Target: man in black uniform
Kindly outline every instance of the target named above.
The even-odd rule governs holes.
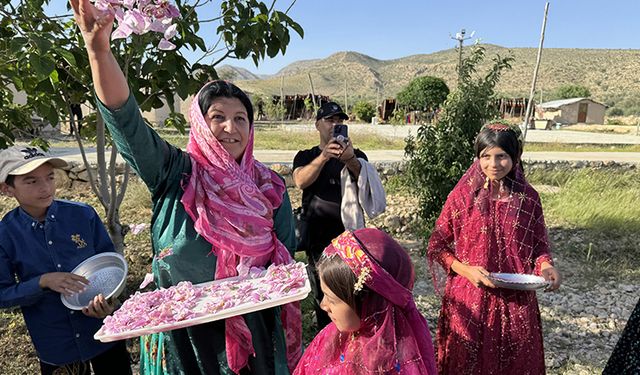
[[[361,166],[358,158],[367,160],[366,155],[361,151],[354,148],[349,138],[343,139],[335,139],[333,133],[334,125],[340,124],[349,118],[338,104],[333,102],[329,102],[322,105],[317,113],[315,126],[320,136],[320,144],[310,149],[300,151],[296,154],[293,165],[293,178],[297,187],[303,190],[302,201],[302,210],[307,222],[307,229],[304,249],[307,255],[311,277],[311,286],[316,300],[315,307],[318,331],[331,322],[328,316],[319,306],[323,297],[316,268],[316,263],[319,259],[324,249],[331,241],[345,230],[341,218],[340,206],[342,201],[340,174],[343,168],[347,167],[353,180],[357,180]]]

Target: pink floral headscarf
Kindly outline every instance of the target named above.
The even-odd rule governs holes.
[[[188,215],[193,219],[196,232],[212,244],[212,251],[217,257],[215,279],[222,279],[238,275],[238,268],[247,269],[252,266],[263,266],[270,262],[274,264],[290,263],[292,259],[287,249],[276,237],[273,218],[274,210],[280,206],[286,188],[280,177],[253,157],[254,126],[252,122],[247,146],[239,165],[214,136],[204,118],[197,99],[199,92],[192,102],[189,113],[191,128],[187,150],[192,160],[192,172],[181,201]],[[250,332],[242,316],[225,319],[226,346],[227,358],[230,368],[237,373],[247,366],[249,355],[255,355]],[[293,369],[301,355],[301,314],[298,302],[282,306],[282,320],[285,330],[289,368]]]
[[[428,324],[415,305],[412,292],[414,273],[410,258],[399,244],[385,233],[377,229],[365,228],[354,232],[346,231],[334,240],[324,251],[324,256],[338,255],[351,269],[357,277],[356,291],[365,285],[369,290],[363,297],[360,315],[361,321],[361,328],[355,333],[341,333],[333,322],[319,333],[307,349],[293,375],[314,374],[436,374],[434,351]]]

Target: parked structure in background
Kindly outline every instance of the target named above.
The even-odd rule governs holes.
[[[284,95],[284,120],[311,119],[315,114],[315,109],[313,105],[314,96],[311,92],[307,94]],[[321,95],[315,95],[316,107],[318,108],[331,100],[329,96]],[[277,95],[272,95],[272,101],[274,105],[280,105],[281,96]],[[260,107],[260,103],[255,100],[255,98],[252,98],[257,108],[259,114]],[[310,106],[305,103],[305,101],[312,104]],[[269,119],[275,121],[276,119]]]
[[[397,105],[396,99],[390,98],[386,98],[388,99],[384,99],[377,109],[378,114],[377,116],[380,122],[388,122],[391,117],[392,117]]]
[[[597,102],[588,98],[569,98],[571,99],[556,100],[539,104],[536,108],[536,118],[539,119],[551,120],[556,123],[563,124],[574,124],[578,123],[593,124],[604,124],[605,111],[607,107],[605,104]]]
[[[521,98],[500,98],[495,100],[493,104],[499,111],[501,118],[513,118],[524,119],[529,99],[523,97]],[[535,102],[531,104],[535,104]]]

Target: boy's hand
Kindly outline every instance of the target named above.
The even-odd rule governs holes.
[[[101,319],[111,314],[115,309],[115,301],[111,301],[104,298],[103,294],[98,294],[89,304],[89,305],[83,308],[82,312],[87,316],[96,318]]]
[[[46,288],[67,296],[84,291],[89,282],[86,278],[72,273],[64,272],[45,273],[40,277],[39,284],[40,288],[44,289]]]

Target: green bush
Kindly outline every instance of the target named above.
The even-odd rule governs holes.
[[[409,175],[410,187],[419,200],[419,212],[422,223],[420,232],[425,238],[429,235],[449,193],[473,161],[473,142],[482,125],[488,120],[497,117],[497,109],[491,105],[495,97],[494,89],[503,71],[511,68],[512,56],[504,57],[496,56],[490,69],[483,77],[476,74],[476,68],[481,65],[485,57],[485,49],[481,46],[474,46],[471,52],[462,62],[458,87],[450,93],[444,104],[437,125],[423,125],[419,128],[415,137],[408,137],[405,152],[407,159],[407,170]]]
[[[357,101],[352,110],[358,119],[367,123],[371,122],[371,119],[375,116],[376,112],[375,106],[371,103],[367,101]]]
[[[264,107],[264,112],[268,119],[272,121],[277,121],[281,120],[286,113],[286,108],[282,106],[280,102],[276,102],[270,98],[263,99]]]
[[[557,88],[553,96],[557,99],[583,98],[587,98],[591,96],[591,92],[587,87],[580,85],[564,85]]]
[[[404,110],[400,108],[396,108],[393,112],[392,116],[389,119],[389,123],[393,125],[405,125],[406,123],[406,118],[407,114]]]
[[[398,104],[404,107],[410,111],[422,111],[431,110],[439,107],[446,99],[450,91],[444,80],[440,78],[428,76],[414,78],[403,90],[399,92],[397,96]]]

